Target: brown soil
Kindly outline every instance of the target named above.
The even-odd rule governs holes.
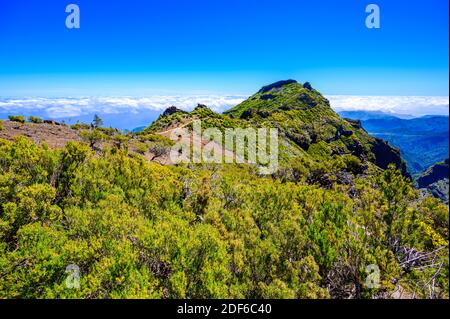
[[[68,127],[63,125],[47,124],[22,123],[9,121],[3,121],[1,125],[4,130],[0,129],[0,138],[9,140],[13,140],[18,136],[24,136],[35,142],[37,144],[46,144],[52,148],[61,148],[65,146],[68,141],[81,141],[81,139],[75,131]]]
[[[51,148],[62,148],[70,141],[82,141],[77,131],[72,129],[69,126],[43,123],[42,124],[28,123],[22,123],[10,121],[3,121],[0,127],[0,139],[14,140],[17,136],[25,136],[37,144],[46,144]],[[201,137],[194,133],[189,138],[183,138],[181,142],[186,144],[197,143],[197,145],[201,145],[202,149],[207,145],[214,150],[214,153],[231,158],[235,158],[235,154],[231,151],[225,149],[218,143],[205,140]],[[153,153],[147,151],[143,156],[147,161],[153,161],[165,165],[171,165],[172,163],[169,154],[165,154],[156,158]],[[189,122],[181,123],[177,126],[172,127],[164,131],[156,133],[166,137],[170,137],[172,132],[177,128],[182,128],[187,126],[193,122]],[[137,153],[134,144],[136,140],[132,138],[129,142],[130,146],[129,150],[133,153]],[[107,145],[112,146],[107,142],[101,143],[101,148]]]

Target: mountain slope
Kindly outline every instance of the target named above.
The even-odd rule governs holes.
[[[443,162],[437,163],[429,168],[424,172],[417,177],[415,182],[418,188],[422,189],[429,193],[433,196],[441,200],[448,205],[449,201],[449,159],[447,159]]]
[[[391,162],[407,176],[406,165],[400,156],[400,152],[381,139],[374,138],[361,128],[360,123],[353,121],[345,120],[332,110],[327,99],[322,96],[317,90],[313,89],[309,83],[301,84],[293,80],[286,80],[267,85],[243,102],[222,114],[217,114],[204,105],[198,105],[193,111],[189,113],[173,107],[168,109],[142,133],[161,133],[197,119],[201,120],[202,128],[215,127],[223,131],[227,128],[244,128],[248,127],[259,128],[277,128],[279,132],[279,160],[289,171],[293,166],[306,165],[299,170],[314,171],[313,167],[327,163],[333,173],[322,172],[326,176],[330,173],[336,181],[347,180],[339,174],[343,171],[350,171],[350,168],[339,169],[340,165],[349,166],[362,166],[352,172],[368,174],[377,168],[386,169]],[[316,176],[312,179],[316,181],[324,177]],[[330,184],[331,182],[322,180],[320,184]]]
[[[365,162],[371,162],[382,168],[387,168],[388,164],[393,163],[406,175],[406,167],[400,156],[399,150],[395,149],[382,140],[374,138],[365,132],[357,122],[345,120],[332,110],[328,100],[324,97],[307,82],[303,85],[292,80],[278,82],[262,88],[259,92],[240,104],[224,113],[233,118],[238,118],[246,121],[254,125],[264,125],[277,127],[284,137],[288,139],[291,147],[295,148],[315,160],[326,159],[336,155],[353,155]]]
[[[57,122],[36,124],[32,123],[21,123],[10,121],[0,121],[0,139],[7,139],[12,140],[19,136],[26,136],[38,144],[41,143],[45,143],[49,146],[55,148],[63,148],[68,141],[81,141],[81,139],[75,131],[64,125],[57,124]]]
[[[359,120],[364,128],[372,135],[383,139],[401,150],[402,155],[406,162],[410,173],[416,174],[426,169],[435,163],[443,160],[448,157],[449,153],[449,116],[427,116],[419,118],[407,119],[403,119],[390,115],[385,115],[369,112],[339,112],[344,116]]]

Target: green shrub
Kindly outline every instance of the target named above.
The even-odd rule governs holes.
[[[28,121],[29,119],[29,122],[37,124],[39,124],[43,123],[43,120],[41,118],[32,116],[29,116]]]
[[[121,149],[99,152],[97,146],[104,136],[100,129],[82,132],[95,151],[83,143],[69,142],[63,150],[50,149],[20,137],[13,142],[0,139],[0,287],[0,298],[195,298],[371,298],[388,297],[400,284],[405,293],[426,299],[432,291],[437,298],[448,298],[448,207],[434,199],[421,199],[409,180],[404,178],[393,166],[377,175],[354,179],[354,191],[349,195],[350,186],[320,187],[321,181],[310,185],[304,181],[309,171],[319,179],[344,163],[353,163],[351,156],[318,163],[301,161],[293,172],[292,182],[270,177],[258,177],[250,167],[236,165],[208,167],[204,165],[166,166],[148,162]],[[405,272],[401,265],[403,256],[392,243],[393,237],[398,246],[433,257],[427,265],[413,265]],[[65,279],[69,274],[65,271],[70,264],[80,267],[80,289],[67,289]],[[368,265],[379,266],[379,288],[367,288]]]
[[[118,133],[120,132],[116,129],[111,127],[107,128],[98,128],[100,131],[109,136],[113,136]]]
[[[356,175],[362,173],[362,164],[360,159],[352,155],[344,155],[343,158],[343,160],[346,166],[348,171]]]
[[[78,123],[71,125],[71,129],[76,130],[80,130],[84,129],[86,130],[90,129],[90,125],[85,123]]]
[[[83,141],[89,143],[90,147],[94,150],[97,148],[98,144],[102,142],[110,139],[110,137],[102,132],[100,129],[94,129],[90,131],[86,130],[82,131],[80,135]]]
[[[145,143],[143,142],[139,142],[135,144],[136,152],[137,152],[142,155],[143,155],[149,150],[149,146]]]
[[[12,116],[8,116],[9,120],[14,122],[25,123],[25,118],[23,116],[17,115],[10,115]]]

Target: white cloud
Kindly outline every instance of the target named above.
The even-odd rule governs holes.
[[[345,96],[333,95],[327,97],[330,101],[331,106],[334,110],[339,111],[364,110],[369,111],[380,111],[392,113],[405,114],[417,116],[426,115],[434,115],[436,114],[449,115],[449,96]]]
[[[95,113],[104,114],[140,114],[146,111],[160,112],[173,105],[185,110],[191,110],[199,103],[207,105],[216,112],[221,112],[238,104],[247,98],[246,96],[201,95],[169,96],[160,95],[145,97],[91,97],[69,98],[32,98],[10,99],[0,99],[0,113],[5,114],[21,113],[26,114],[40,114],[45,117],[58,119],[88,115]],[[350,110],[361,110],[380,111],[403,114],[408,114],[417,116],[429,114],[449,114],[449,97],[433,96],[429,97],[423,96],[342,96],[332,95],[327,97],[330,101],[332,108],[337,111]]]
[[[140,97],[94,97],[72,98],[40,98],[10,99],[0,100],[0,112],[5,113],[24,112],[39,112],[51,118],[62,118],[80,116],[94,113],[109,114],[131,113],[136,114],[146,110],[157,111],[162,111],[173,105],[185,110],[192,110],[199,103],[207,105],[213,110],[217,112],[221,112],[245,100],[245,96],[195,95],[197,96],[162,96]]]

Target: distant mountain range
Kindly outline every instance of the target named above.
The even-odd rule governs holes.
[[[407,119],[411,119],[416,118],[413,116],[408,114],[404,114],[390,113],[379,111],[366,111],[362,110],[360,111],[342,111],[338,112],[342,117],[354,119],[358,119],[362,121],[374,119],[387,119],[392,118]]]
[[[449,155],[449,116],[426,116],[418,118],[412,118],[406,115],[401,115],[378,112],[355,111],[339,112],[342,117],[360,120],[364,129],[372,135],[383,139],[400,149],[403,157],[407,161],[407,166],[411,174],[416,174],[425,170],[429,167],[438,162],[445,160]]]

